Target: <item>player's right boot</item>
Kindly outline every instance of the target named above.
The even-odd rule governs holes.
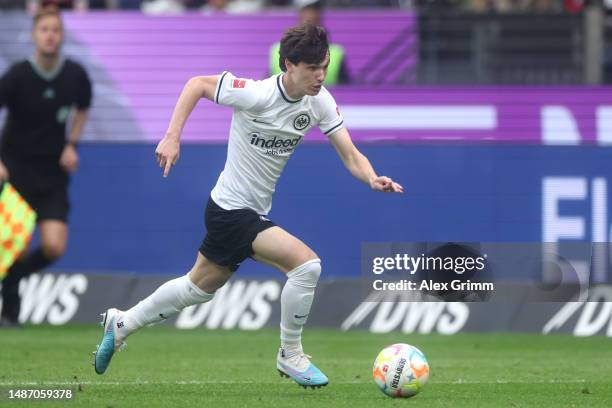
[[[301,351],[292,354],[288,354],[286,350],[280,347],[277,359],[277,368],[281,376],[291,378],[299,385],[305,388],[309,387],[314,388],[319,388],[328,384],[328,379],[310,360],[311,357],[305,354]]]
[[[118,333],[117,323],[123,312],[114,308],[110,308],[104,313],[100,315],[104,317],[101,325],[103,328],[103,335],[101,343],[97,345],[97,349],[94,353],[94,366],[96,374],[103,374],[106,370],[116,350],[123,350],[127,345]]]

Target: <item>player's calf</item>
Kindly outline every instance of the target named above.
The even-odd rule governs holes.
[[[303,353],[301,342],[301,335],[312,305],[315,289],[321,273],[321,267],[319,258],[308,261],[287,273],[288,278],[281,295],[281,346],[277,359],[277,369],[281,375],[291,378],[298,384],[304,387],[320,387],[328,384],[328,379],[310,360],[310,356]]]
[[[286,348],[301,347],[301,333],[309,315],[313,300],[316,286],[321,273],[321,264],[319,259],[315,259],[306,262],[293,270],[287,273],[287,280],[281,294],[281,347]]]
[[[213,299],[214,294],[205,293],[193,283],[188,275],[177,278],[169,281],[160,286],[155,292],[130,309],[124,312],[114,308],[109,309],[103,314],[104,318],[102,323],[104,330],[102,340],[94,354],[94,364],[96,373],[101,374],[105,372],[115,352],[124,347],[124,340],[135,331],[145,326],[157,323],[177,314],[183,309],[189,306],[207,302]]]

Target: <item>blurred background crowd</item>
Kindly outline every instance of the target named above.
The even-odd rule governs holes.
[[[63,9],[90,10],[114,9],[135,10],[141,10],[148,13],[178,13],[188,10],[200,10],[206,13],[222,12],[235,13],[243,13],[254,12],[270,9],[302,7],[315,3],[331,8],[386,8],[454,10],[460,10],[476,12],[510,13],[515,12],[578,12],[586,6],[593,4],[601,4],[607,8],[612,8],[612,0],[327,0],[323,1],[303,0],[0,0],[0,9],[26,9],[31,12],[42,6],[53,4]]]
[[[560,83],[587,84],[611,83],[612,73],[612,0],[195,0],[0,0],[0,10],[24,10],[33,15],[42,6],[54,4],[65,10],[81,12],[107,10],[139,11],[151,15],[178,15],[186,13],[247,15],[251,13],[274,12],[297,12],[301,21],[308,20],[325,24],[324,13],[352,9],[371,9],[414,12],[418,17],[418,33],[414,33],[418,39],[418,71],[415,75],[417,83],[442,84],[502,83],[507,84],[556,84]],[[338,83],[350,82],[342,74]],[[410,77],[406,82],[415,83]]]

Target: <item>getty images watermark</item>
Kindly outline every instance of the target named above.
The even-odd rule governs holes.
[[[406,301],[488,301],[492,300],[516,302],[531,301],[557,301],[586,300],[591,281],[594,248],[592,243],[579,243],[563,247],[558,244],[530,243],[492,243],[421,242],[417,243],[362,243],[361,264],[364,295],[370,300],[372,292],[387,295],[405,295]],[[599,252],[609,251],[609,244],[604,248],[599,248]]]
[[[459,279],[466,273],[470,274],[478,272],[483,272],[486,268],[486,261],[487,255],[477,256],[426,256],[423,252],[418,256],[414,256],[404,253],[386,257],[376,257],[372,259],[372,274],[379,275],[386,273],[407,273],[414,277],[420,271],[432,271],[452,277],[452,272],[459,278],[447,280],[437,280],[424,278],[415,280],[403,279],[396,281],[387,282],[383,279],[375,279],[372,283],[373,289],[379,291],[391,290],[408,291],[495,291],[495,284],[491,282],[473,282],[469,279]]]

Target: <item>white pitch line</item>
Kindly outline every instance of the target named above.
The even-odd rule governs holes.
[[[476,381],[457,379],[459,380],[447,382],[438,382],[444,384],[451,384],[455,385],[466,384],[567,384],[586,383],[586,380],[582,379],[570,380],[557,380],[559,379],[545,380],[532,381],[526,380],[511,380],[513,381],[507,380],[483,381]]]
[[[249,381],[235,381],[213,380],[206,381],[198,380],[191,380],[189,381],[127,381],[123,382],[117,381],[64,381],[22,382],[0,382],[0,387],[21,386],[67,386],[90,385],[108,386],[131,385],[203,385],[226,384],[260,384],[273,385],[290,381],[284,380],[273,382]],[[556,380],[558,379],[531,381],[527,380],[515,381],[504,380],[486,381],[479,381],[458,379],[454,381],[430,381],[434,384],[454,385],[473,384],[575,384],[586,383],[585,379],[567,380]],[[366,384],[371,383],[368,381],[332,381],[332,384],[346,385],[349,384]]]

